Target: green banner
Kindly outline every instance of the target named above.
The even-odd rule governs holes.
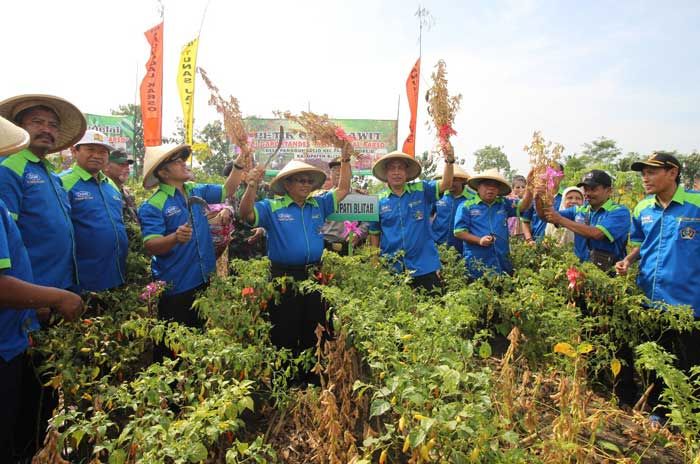
[[[245,122],[251,138],[256,162],[264,163],[277,147],[279,136],[279,129],[280,125],[284,127],[284,140],[279,154],[269,165],[270,171],[276,171],[280,169],[293,159],[301,160],[318,167],[328,172],[328,163],[340,155],[340,149],[334,147],[314,144],[298,133],[301,129],[297,124],[283,119],[269,119],[247,118]],[[335,119],[331,120],[344,129],[347,134],[353,138],[353,146],[360,156],[352,161],[353,175],[363,176],[371,175],[371,168],[375,160],[387,153],[396,150],[397,138],[397,120]]]
[[[133,151],[132,147],[134,134],[133,119],[131,116],[112,116],[88,114],[84,114],[87,121],[87,128],[93,130],[97,130],[105,134],[108,138],[110,145],[116,148],[120,148],[125,150],[129,153],[133,155]]]

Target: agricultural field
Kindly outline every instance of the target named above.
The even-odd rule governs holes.
[[[467,284],[455,253],[442,249],[446,290],[443,296],[418,295],[407,286],[407,276],[391,275],[367,250],[349,258],[326,253],[322,270],[299,285],[270,281],[267,260],[232,262],[232,276],[216,278],[196,306],[208,321],[205,333],[154,319],[156,294],[145,289],[149,279],[147,258],[133,251],[129,258],[131,286],[102,296],[80,323],[59,323],[35,337],[33,351],[43,356],[45,380],[60,392],[61,403],[52,421],[49,443],[36,458],[38,462],[130,463],[250,463],[277,462],[358,463],[697,462],[699,419],[693,382],[673,368],[667,354],[649,342],[638,347],[640,363],[663,377],[670,386],[662,397],[673,412],[666,428],[653,427],[645,414],[618,407],[611,391],[622,364],[615,354],[623,344],[635,346],[661,326],[686,327],[693,323],[690,310],[677,307],[662,311],[642,309],[643,297],[634,286],[634,277],[613,278],[546,243],[535,248],[514,244],[515,276],[486,277]],[[335,339],[298,358],[271,345],[264,313],[269,301],[284,291],[307,291],[319,288],[335,318]],[[176,357],[161,364],[150,363],[153,343],[163,341]],[[296,381],[297,374],[312,368],[320,374],[321,386],[305,386]],[[648,371],[640,370],[640,383]]]

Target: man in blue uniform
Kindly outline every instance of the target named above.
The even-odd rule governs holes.
[[[446,158],[441,182],[427,180],[412,182],[421,174],[421,166],[412,156],[396,151],[383,156],[373,165],[373,175],[378,179],[387,183],[387,188],[379,193],[379,221],[370,223],[370,245],[380,248],[381,255],[392,261],[392,267],[395,272],[411,272],[413,287],[432,291],[441,288],[439,273],[441,266],[429,219],[433,207],[444,191],[452,185],[455,159],[452,147],[448,145],[445,150]]]
[[[230,192],[235,192],[240,180],[244,163],[238,159],[224,185],[194,183],[186,161],[192,151],[188,144],[147,147],[145,156],[143,186],[147,189],[158,187],[157,191],[141,205],[138,212],[145,249],[152,257],[151,263],[153,279],[166,281],[167,287],[158,304],[158,319],[171,320],[188,326],[202,328],[204,323],[192,307],[196,294],[208,285],[211,273],[215,271],[215,253],[205,209],[201,204],[194,204],[190,198],[197,197],[207,203],[222,203]],[[159,346],[154,356],[157,362],[162,359],[164,348]]]
[[[29,255],[36,283],[65,289],[77,285],[77,269],[74,236],[70,215],[70,203],[58,177],[54,172],[53,167],[45,158],[47,154],[68,148],[80,139],[85,132],[86,122],[82,114],[75,106],[60,98],[46,95],[23,95],[0,102],[0,116],[13,121],[31,135],[29,147],[5,158],[0,163],[0,197],[6,204],[18,226]]]
[[[317,196],[311,196],[312,192],[320,188],[327,177],[322,170],[297,160],[290,161],[271,182],[270,188],[278,197],[255,202],[257,186],[264,172],[258,167],[248,175],[246,190],[241,200],[239,212],[242,219],[256,227],[263,227],[267,232],[268,256],[271,262],[271,273],[274,278],[287,276],[297,281],[305,280],[319,266],[324,248],[322,229],[327,217],[337,210],[337,204],[349,193],[351,172],[350,164],[351,146],[346,146],[341,157],[340,174],[338,187]],[[315,332],[317,325],[325,326],[327,338],[332,331],[321,296],[318,292],[304,294],[293,291],[287,291],[281,295],[280,303],[271,303],[268,309],[272,325],[271,340],[277,347],[290,349],[296,355],[316,345],[317,339]],[[308,372],[305,379],[315,381]]]
[[[453,230],[454,230],[455,215],[458,208],[465,200],[474,198],[475,193],[465,187],[470,177],[468,173],[455,165],[453,175],[453,180],[450,187],[434,205],[434,215],[432,223],[432,230],[436,244],[446,244],[453,247],[461,254],[463,250],[462,242],[454,236]]]
[[[584,175],[583,179],[577,186],[583,188],[586,202],[583,206],[578,206],[559,211],[552,208],[545,209],[544,214],[545,222],[549,222],[575,232],[574,251],[581,261],[591,261],[604,271],[612,271],[614,264],[626,255],[626,248],[630,225],[630,213],[627,207],[615,203],[611,200],[612,192],[612,178],[603,170],[592,170]]]
[[[64,289],[73,288],[77,283],[77,269],[74,234],[70,216],[70,206],[67,195],[52,165],[46,159],[46,155],[68,148],[81,138],[86,128],[86,120],[80,111],[72,104],[63,99],[47,95],[20,95],[0,102],[0,116],[10,120],[30,134],[29,146],[0,159],[0,196],[18,227],[32,267],[34,282],[39,285]],[[41,361],[26,356],[24,366],[26,383],[22,389],[23,396],[15,438],[16,448],[30,456],[43,442],[47,423],[58,400],[52,387],[43,387],[40,378],[35,372],[34,364]],[[42,320],[48,319],[48,308],[38,308],[37,313]]]
[[[87,130],[83,138],[71,149],[76,164],[60,175],[64,187],[67,192],[71,206],[71,216],[75,233],[79,285],[75,288],[75,292],[110,290],[126,283],[126,260],[128,249],[128,242],[122,214],[122,198],[118,188],[101,170],[106,166],[111,148],[104,133],[93,130]]]
[[[529,192],[520,200],[506,197],[511,191],[510,185],[497,170],[493,169],[471,177],[468,185],[478,193],[475,197],[462,203],[457,210],[453,234],[464,243],[463,253],[469,274],[473,278],[478,278],[486,272],[506,273],[511,275],[513,268],[509,254],[509,233],[507,221],[509,217],[519,217],[520,204],[527,208],[531,202],[531,196]]]
[[[25,442],[14,444],[16,428],[19,424],[23,398],[21,393],[31,378],[24,378],[25,362],[24,354],[29,344],[28,332],[32,329],[34,318],[34,310],[27,308],[51,307],[60,313],[66,320],[73,320],[78,317],[82,308],[82,301],[78,295],[61,289],[34,285],[29,257],[14,219],[2,200],[0,200],[0,380],[0,443],[0,462],[11,462],[15,459],[31,457],[34,449],[24,451]],[[0,157],[21,150],[28,145],[30,138],[28,133],[0,116]]]
[[[686,191],[680,183],[681,164],[675,156],[666,152],[655,152],[646,160],[633,163],[632,170],[641,172],[643,185],[648,196],[637,204],[633,212],[630,241],[633,248],[625,258],[615,264],[618,274],[625,275],[633,262],[640,260],[637,282],[652,304],[686,305],[692,308],[696,321],[700,319],[700,241],[700,192]],[[668,329],[657,337],[662,346],[678,357],[678,367],[687,372],[691,367],[700,364],[700,331],[680,332]],[[658,380],[649,401],[652,406],[657,404],[661,386]]]

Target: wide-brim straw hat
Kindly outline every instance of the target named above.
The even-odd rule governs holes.
[[[284,187],[284,180],[289,177],[301,173],[309,174],[314,181],[311,190],[317,190],[323,185],[326,179],[326,175],[322,170],[318,168],[298,160],[292,160],[281,170],[277,174],[270,183],[270,189],[275,193],[279,195],[283,195],[287,192]]]
[[[182,151],[186,152],[186,156],[190,155],[192,151],[190,145],[184,144],[167,144],[163,145],[146,147],[144,158],[144,171],[143,184],[144,188],[149,189],[154,187],[160,183],[154,174],[161,165],[175,154]]]
[[[453,171],[453,179],[458,179],[462,180],[466,183],[471,177],[472,176],[458,166],[454,166]],[[442,179],[442,174],[441,174],[437,176],[436,175],[436,179]]]
[[[60,124],[59,132],[52,151],[57,152],[72,146],[81,139],[87,128],[87,123],[85,118],[79,109],[71,103],[59,97],[49,95],[33,94],[26,94],[8,98],[0,103],[0,116],[14,122],[17,115],[21,112],[27,109],[38,106],[44,106],[49,108],[55,112],[59,120]]]
[[[0,156],[6,156],[17,152],[27,147],[30,140],[29,134],[23,129],[14,124],[10,121],[0,116]]]
[[[507,180],[503,177],[497,169],[490,169],[475,175],[471,177],[468,181],[468,186],[472,189],[476,191],[480,182],[484,180],[492,180],[497,182],[500,184],[499,191],[499,195],[505,196],[509,194],[512,190],[510,185]]]
[[[407,182],[415,179],[420,175],[422,168],[420,164],[411,156],[399,151],[394,151],[383,156],[374,163],[372,170],[373,176],[384,182],[387,182],[386,170],[386,166],[390,161],[397,160],[401,160],[405,162],[407,167],[406,171],[407,177]]]

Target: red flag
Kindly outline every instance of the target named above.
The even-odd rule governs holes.
[[[140,87],[141,109],[142,114],[144,146],[157,146],[162,144],[162,138],[161,134],[162,126],[162,98],[163,54],[163,38],[164,22],[163,22],[146,31],[145,35],[151,47],[151,52],[146,65],[146,73]]]
[[[420,71],[420,57],[411,70],[406,82],[406,87],[408,102],[411,114],[409,126],[409,133],[403,145],[402,151],[410,156],[415,157],[415,151],[416,125],[418,98]]]

